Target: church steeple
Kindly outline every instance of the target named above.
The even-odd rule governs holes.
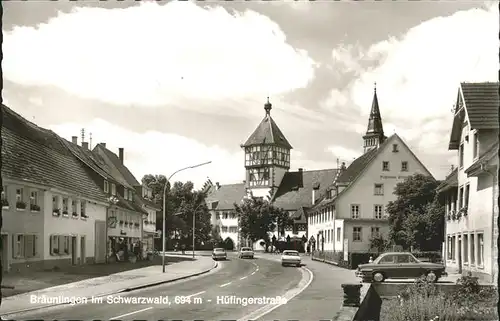
[[[364,151],[366,152],[374,148],[378,148],[379,145],[387,138],[384,134],[382,122],[378,100],[377,94],[376,83],[374,85],[374,92],[371,109],[369,117],[367,129],[366,133],[363,137],[364,143]]]

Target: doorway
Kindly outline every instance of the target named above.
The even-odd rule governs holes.
[[[71,261],[72,265],[76,265],[77,263],[77,238],[76,236],[72,236],[71,239],[72,239],[71,250]]]
[[[80,239],[80,264],[85,264],[86,262],[86,245],[85,236],[81,236]]]

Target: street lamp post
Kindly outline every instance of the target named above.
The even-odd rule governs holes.
[[[162,237],[162,248],[163,252],[162,259],[162,273],[165,273],[165,258],[166,246],[165,242],[166,220],[166,208],[167,204],[166,200],[167,196],[166,190],[167,192],[167,185],[170,181],[173,176],[178,173],[185,170],[194,168],[209,164],[212,162],[210,161],[202,163],[195,165],[194,165],[179,169],[169,176],[165,183],[165,185],[163,191],[163,220],[162,224],[163,228]]]

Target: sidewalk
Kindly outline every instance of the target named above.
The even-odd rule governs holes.
[[[217,267],[217,263],[208,257],[198,256],[195,261],[184,261],[175,263],[166,267],[166,272],[162,274],[162,266],[152,266],[118,273],[107,276],[89,279],[44,289],[12,296],[2,299],[2,303],[0,309],[0,315],[6,315],[59,305],[52,303],[34,303],[30,302],[31,296],[54,298],[62,298],[66,300],[73,298],[83,298],[100,297],[161,284],[187,278],[205,273]]]

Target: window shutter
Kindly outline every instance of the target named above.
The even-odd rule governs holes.
[[[12,241],[13,239],[12,243],[13,247],[12,245],[12,256],[13,258],[17,258],[17,234],[13,234],[12,237]]]
[[[54,255],[53,248],[54,250],[53,237],[51,234],[49,237],[49,245],[50,255]]]
[[[34,235],[25,235],[24,238],[24,253],[26,258],[32,258],[34,255],[33,251]]]
[[[64,236],[59,236],[61,235],[57,236],[58,240],[59,249],[59,253],[60,255],[64,255],[65,254],[64,251]]]
[[[39,236],[37,235],[33,235],[34,248],[33,252],[34,251],[33,255],[34,257],[38,257],[39,255]]]

